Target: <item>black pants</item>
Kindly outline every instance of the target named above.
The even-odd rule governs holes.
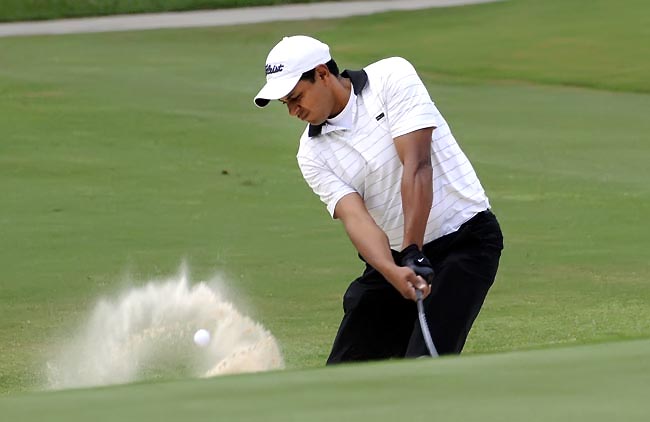
[[[503,239],[499,224],[493,213],[488,210],[476,215],[454,232],[424,245],[423,252],[433,265],[439,285],[437,292],[424,300],[427,320],[435,346],[440,354],[457,354],[461,352],[473,323],[495,278],[503,244]],[[350,284],[343,298],[344,315],[327,363],[332,364],[351,361],[363,361],[393,358],[424,356],[428,355],[417,317],[417,310],[415,302],[403,298],[397,291],[380,273],[367,264],[364,273]]]

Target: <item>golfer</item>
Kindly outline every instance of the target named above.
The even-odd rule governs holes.
[[[327,364],[428,355],[417,317],[415,288],[422,290],[428,326],[439,354],[457,354],[461,352],[473,323],[495,278],[503,244],[501,230],[484,191],[471,164],[456,142],[448,124],[437,109],[412,65],[406,59],[395,57],[381,60],[357,71],[347,70],[340,73],[327,45],[311,37],[298,35],[284,38],[270,51],[265,64],[266,83],[254,99],[257,107],[264,107],[272,100],[278,100],[287,107],[289,114],[307,123],[297,154],[298,164],[306,182],[321,199],[332,217],[341,220],[349,237],[365,263],[365,272],[348,286],[343,301],[344,314]]]

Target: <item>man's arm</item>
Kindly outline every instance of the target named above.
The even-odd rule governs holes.
[[[404,219],[404,236],[402,249],[410,245],[415,244],[421,249],[423,245],[425,230],[433,199],[433,190],[431,156],[431,138],[434,129],[430,127],[414,131],[395,138],[394,142],[400,159],[403,165],[403,172],[401,186],[402,203]]]
[[[407,299],[416,300],[414,285],[423,291],[425,297],[429,294],[430,286],[410,268],[398,266],[393,260],[387,236],[375,222],[368,212],[362,199],[358,193],[350,193],[341,198],[336,205],[334,217],[341,220],[349,237],[358,251],[371,266],[377,270]]]

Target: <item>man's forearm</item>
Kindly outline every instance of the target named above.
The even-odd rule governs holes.
[[[349,237],[357,250],[366,261],[370,265],[381,273],[388,282],[392,284],[399,293],[405,298],[413,300],[417,299],[415,288],[420,289],[426,297],[430,292],[430,287],[412,268],[398,265],[393,259],[388,238],[368,212],[362,199],[357,193],[351,193],[340,199],[335,210],[334,217],[342,221]]]
[[[404,231],[403,248],[409,245],[415,244],[422,248],[427,222],[431,208],[433,196],[432,169],[430,163],[423,163],[419,165],[405,166],[402,178],[401,190],[402,192],[402,201],[404,220]]]
[[[403,166],[401,189],[401,194],[404,223],[404,235],[402,245],[402,249],[412,244],[416,244],[420,249],[423,245],[424,236],[433,198],[433,189],[431,155],[431,140],[434,127],[428,127],[411,132],[395,138],[395,146]]]
[[[365,216],[361,215],[344,221],[344,227],[350,239],[357,250],[366,261],[370,265],[381,273],[386,277],[390,270],[395,264],[391,253],[388,239],[385,233],[380,229],[369,215]]]

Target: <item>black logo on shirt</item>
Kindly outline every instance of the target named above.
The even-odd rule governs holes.
[[[265,68],[266,74],[267,75],[280,72],[284,69],[284,64],[274,65],[272,65],[266,64]]]
[[[377,116],[376,115],[376,120],[378,121],[382,119],[385,116],[383,112],[382,113]]]

